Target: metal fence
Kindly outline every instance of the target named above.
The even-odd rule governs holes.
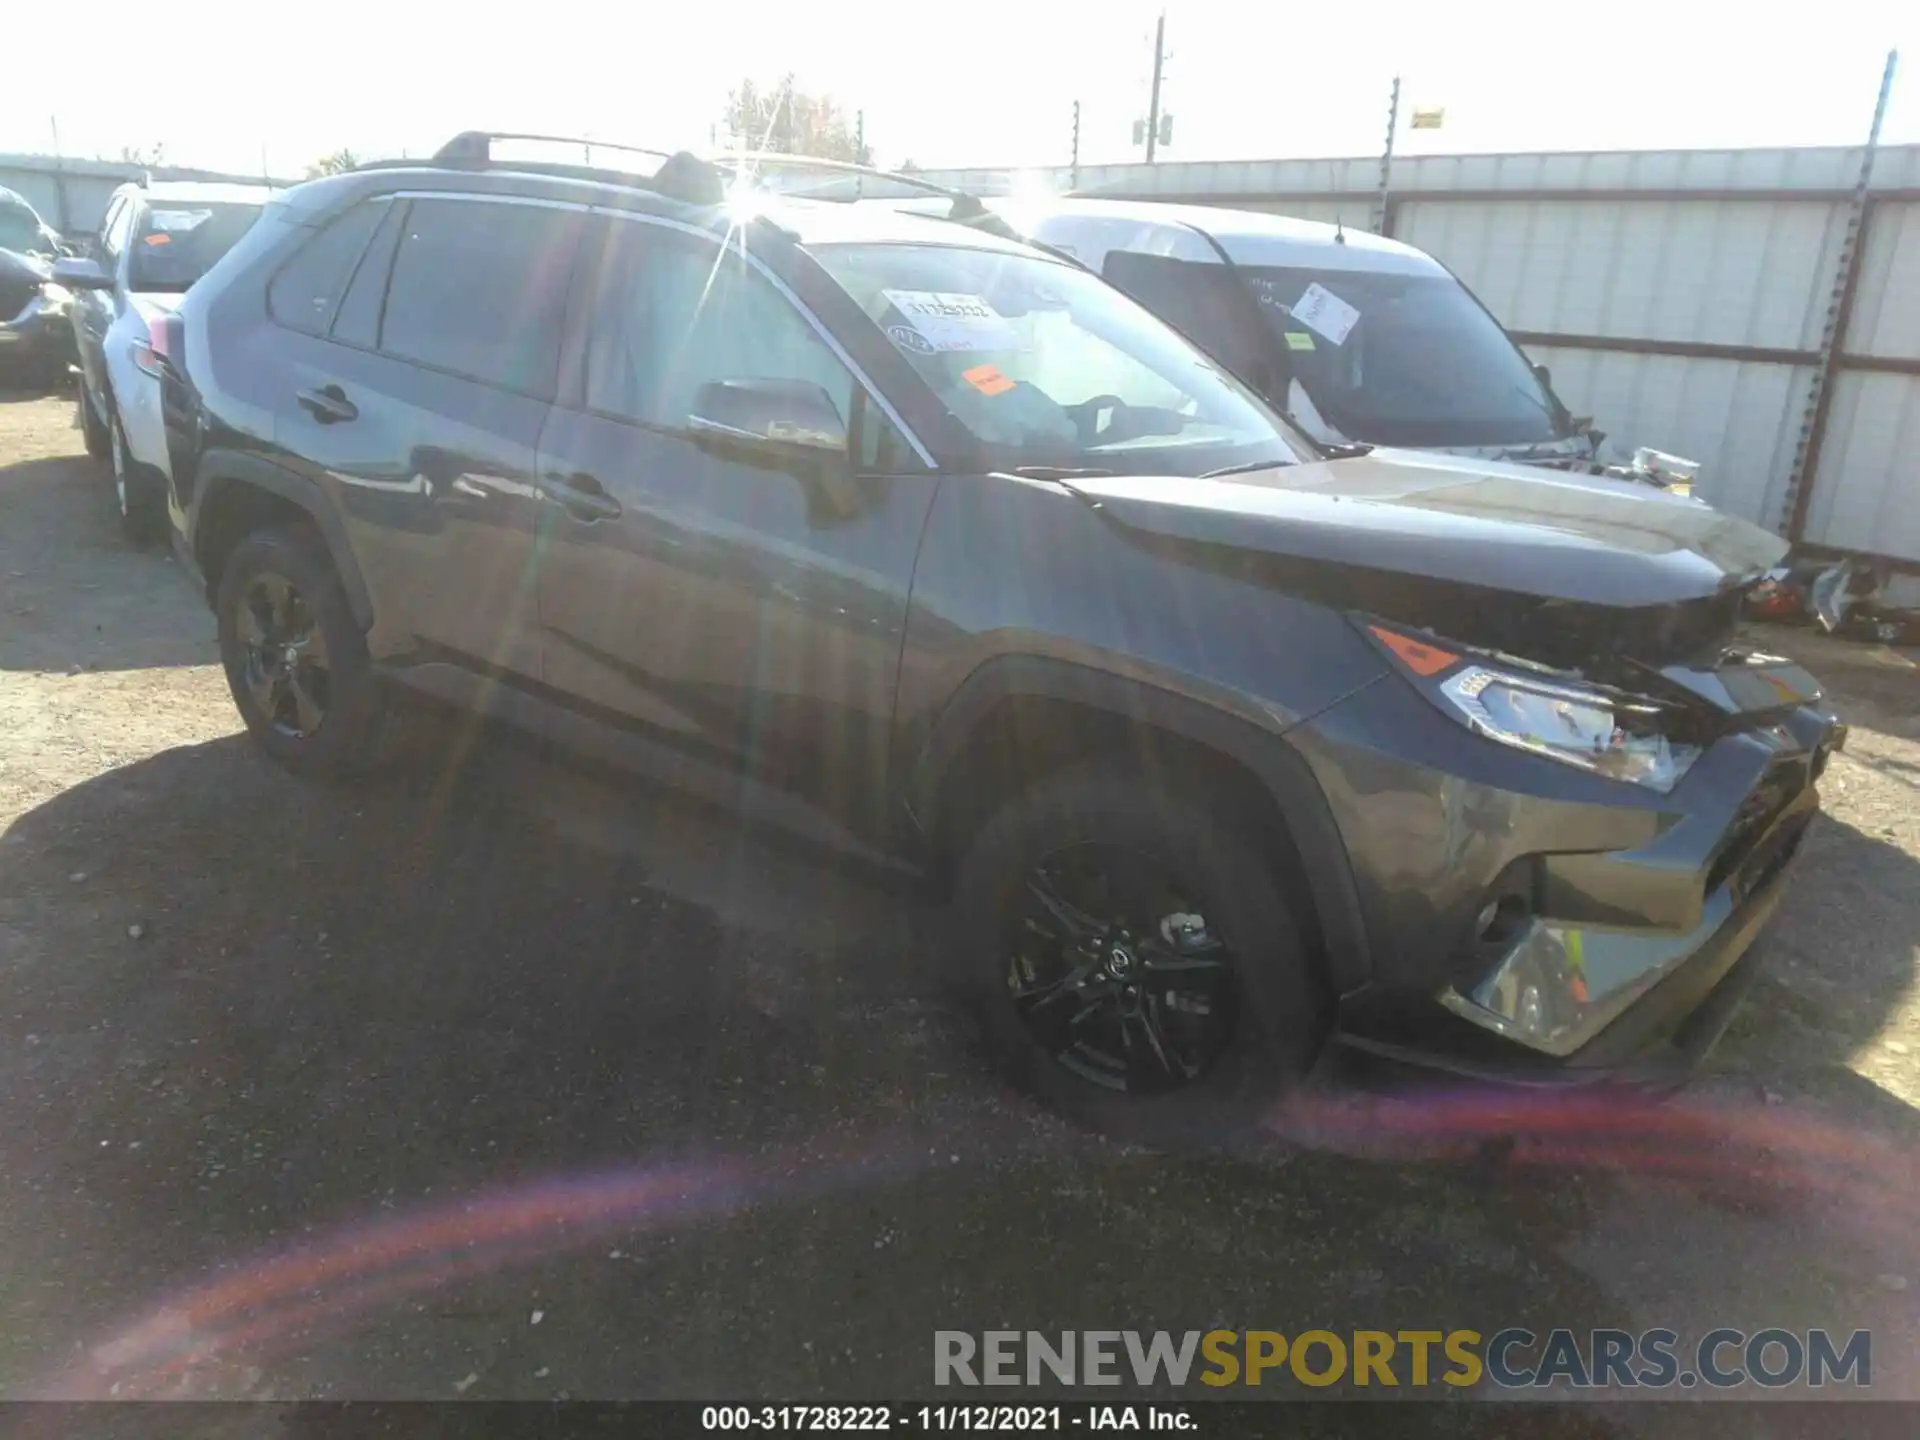
[[[1382,228],[1447,263],[1552,374],[1555,387],[1571,407],[1627,446],[1648,445],[1702,461],[1699,493],[1721,509],[1758,522],[1806,546],[1920,563],[1920,145],[1878,148],[1868,189],[1859,193],[1862,148],[1429,156],[1396,160]],[[1364,227],[1375,213],[1380,164],[1378,158],[1213,162],[1081,167],[1078,193],[1242,207]],[[1018,177],[1005,170],[926,171],[926,178],[991,194],[1012,192]],[[1076,188],[1066,166],[1025,177],[1057,190]]]
[[[239,174],[176,166],[145,167],[130,163],[9,154],[0,156],[0,185],[24,196],[46,222],[64,235],[85,236],[95,232],[114,191],[123,184],[145,177],[159,181],[178,180],[254,184],[289,185],[297,182],[283,178],[267,179],[258,173]]]

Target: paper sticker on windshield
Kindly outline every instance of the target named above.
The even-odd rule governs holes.
[[[960,293],[886,290],[882,293],[931,352],[977,351],[1015,351],[1023,348],[1020,333],[981,296]],[[919,347],[895,338],[895,343],[914,350]],[[891,338],[898,326],[889,326],[888,332]]]
[[[182,210],[155,210],[148,216],[148,227],[155,232],[167,232],[176,233],[193,231],[212,217],[211,210],[186,211]]]
[[[990,396],[999,395],[1015,388],[1015,382],[1008,377],[996,365],[988,363],[964,371],[961,378],[983,394]]]
[[[1286,331],[1285,338],[1289,349],[1296,351],[1314,351],[1316,347],[1312,336],[1303,332],[1293,331]]]
[[[1360,312],[1315,281],[1310,284],[1291,308],[1292,317],[1334,345],[1342,345],[1360,317]]]
[[[163,232],[150,234],[143,237],[143,243],[151,247],[168,245],[172,242],[172,235]]]

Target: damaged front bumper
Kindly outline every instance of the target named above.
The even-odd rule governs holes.
[[[1413,710],[1400,723],[1418,760],[1355,752],[1353,742],[1377,739],[1393,697],[1381,686],[1369,704],[1314,722],[1302,745],[1327,787],[1368,910],[1374,974],[1341,998],[1337,1039],[1345,1049],[1402,1065],[1510,1084],[1562,1086],[1614,1080],[1665,1086],[1685,1077],[1723,1033],[1758,965],[1753,942],[1779,901],[1788,869],[1818,808],[1816,781],[1846,730],[1816,706],[1803,705],[1715,742],[1671,796],[1640,794],[1627,785],[1599,787],[1532,768],[1501,785],[1486,751],[1465,750]],[[1513,788],[1531,777],[1545,782],[1535,794]]]

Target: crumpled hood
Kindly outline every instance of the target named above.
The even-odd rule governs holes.
[[[185,297],[185,292],[173,292],[140,291],[132,293],[130,297],[136,309],[147,319],[171,314],[178,310]]]
[[[0,278],[18,279],[29,278],[37,283],[42,283],[51,278],[52,270],[50,263],[37,254],[0,248]]]
[[[1787,543],[1749,523],[1717,512],[1699,502],[1631,482],[1420,451],[1377,449],[1366,455],[1206,480],[1174,477],[1075,477],[1071,485],[1115,524],[1144,534],[1496,589],[1541,598],[1620,607],[1661,605],[1712,596],[1752,581],[1786,555]]]

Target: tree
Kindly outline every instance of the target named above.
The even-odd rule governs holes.
[[[322,157],[306,168],[307,178],[315,178],[342,173],[354,169],[361,163],[360,159],[350,148],[343,148]]]
[[[773,150],[865,164],[871,163],[871,150],[861,143],[846,112],[830,96],[809,94],[796,88],[793,75],[788,75],[771,88],[763,89],[748,78],[730,93],[722,124],[723,138],[730,148]]]
[[[120,163],[148,168],[159,166],[164,163],[165,147],[163,141],[147,146],[128,145],[122,147],[117,158]]]

